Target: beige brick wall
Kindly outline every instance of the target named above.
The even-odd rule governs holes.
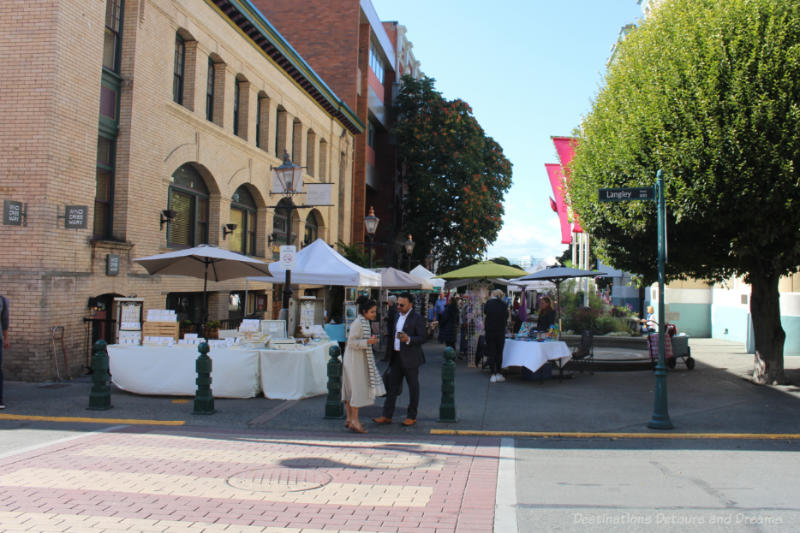
[[[340,169],[341,146],[345,146],[344,173],[331,170],[327,181],[334,181],[333,201],[337,203],[340,177],[345,190],[351,189],[353,136],[210,5],[200,0],[126,0],[122,40],[120,132],[117,139],[113,236],[121,242],[92,242],[91,216],[86,229],[64,230],[64,205],[88,205],[93,211],[105,0],[5,0],[0,3],[0,137],[0,198],[27,203],[27,227],[0,225],[0,234],[5,250],[0,257],[0,292],[9,298],[11,310],[10,347],[3,355],[6,379],[41,380],[55,377],[52,344],[52,326],[63,326],[71,373],[79,373],[87,361],[86,325],[88,298],[106,294],[144,297],[146,308],[163,308],[169,292],[201,292],[203,281],[194,278],[151,276],[131,259],[166,251],[166,232],[159,228],[160,211],[166,208],[171,173],[185,163],[193,163],[205,178],[210,194],[209,243],[227,247],[230,240],[222,241],[221,225],[229,221],[230,199],[237,188],[246,183],[258,206],[257,253],[272,258],[266,236],[272,232],[272,208],[281,198],[269,195],[271,167],[281,164],[274,152],[278,104],[286,110],[288,125],[298,119],[302,131],[300,158],[306,158],[305,131],[314,130],[317,159],[321,139],[329,149],[325,156],[329,169]],[[195,40],[187,43],[185,107],[171,101],[175,32]],[[222,60],[217,80],[222,119],[218,125],[204,119],[208,54]],[[339,238],[350,241],[350,228],[339,227],[340,221],[350,221],[350,206],[319,207],[323,222],[320,236],[332,244]],[[227,318],[227,292],[246,288],[244,279],[209,284],[211,318]],[[240,108],[248,113],[246,139],[232,135],[233,92],[237,74],[247,79]],[[268,99],[265,148],[255,147],[256,98],[262,92]],[[119,253],[121,262],[119,276],[105,275],[106,255]],[[304,222],[310,209],[303,209],[295,215]],[[303,236],[296,220],[293,231]]]

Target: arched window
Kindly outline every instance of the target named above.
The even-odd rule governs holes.
[[[257,208],[252,196],[248,189],[243,185],[236,190],[231,201],[230,222],[238,225],[230,237],[230,249],[237,252],[247,255],[254,255],[255,251],[257,220]]]
[[[185,41],[180,35],[176,33],[173,76],[173,101],[179,104],[183,104],[184,96],[184,86],[185,68],[186,50]]]
[[[292,201],[287,198],[283,198],[277,205],[273,219],[273,224],[272,245],[275,246],[285,245],[290,243],[289,234],[289,227]]]
[[[303,245],[306,246],[312,243],[319,238],[319,228],[320,224],[318,216],[315,210],[309,213],[305,223],[305,227]]]
[[[167,243],[169,247],[189,247],[208,243],[209,194],[203,178],[191,164],[185,164],[176,170],[171,177],[171,184],[169,188],[168,208],[176,212],[176,216],[168,226]]]

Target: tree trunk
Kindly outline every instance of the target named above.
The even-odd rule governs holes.
[[[750,275],[751,288],[750,309],[752,318],[755,342],[755,357],[753,375],[753,381],[760,384],[773,384],[785,382],[783,356],[785,333],[781,325],[778,286],[779,276]]]

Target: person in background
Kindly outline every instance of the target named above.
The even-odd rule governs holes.
[[[554,325],[556,321],[556,313],[553,307],[552,301],[549,296],[542,297],[538,315],[537,328],[538,331],[545,331],[549,330],[550,326]]]
[[[397,320],[398,313],[397,304],[397,296],[393,294],[388,296],[388,307],[385,318],[386,324],[386,344],[387,346],[392,344],[392,338],[391,336],[393,327]],[[388,361],[388,355],[386,355],[381,359],[384,361]]]
[[[459,314],[458,303],[458,297],[454,296],[446,306],[444,311],[441,315],[439,322],[440,333],[443,343],[449,347],[455,348],[458,329]]]
[[[503,291],[499,289],[495,289],[492,293],[493,297],[488,300],[484,306],[485,324],[485,335],[486,345],[491,373],[490,382],[494,383],[499,382],[504,382],[506,378],[499,372],[502,368],[502,356],[505,340],[505,335],[509,314],[508,307],[503,298],[504,296]]]
[[[2,361],[3,350],[9,348],[9,336],[8,332],[9,324],[9,307],[7,298],[0,294],[0,409],[5,409],[5,406],[3,398],[3,384]]]
[[[512,323],[512,333],[517,334],[521,327],[522,321],[520,317],[520,306],[521,306],[519,298],[515,296],[513,304],[511,313]]]
[[[443,293],[440,293],[434,305],[433,320],[438,321],[438,334],[437,339],[439,343],[444,343],[442,328],[442,324],[441,324],[447,303],[447,299]]]
[[[387,392],[381,416],[373,419],[376,424],[391,424],[397,397],[400,393],[404,377],[409,390],[409,402],[406,419],[401,423],[405,426],[413,426],[416,422],[420,394],[419,379],[419,367],[425,363],[425,356],[421,346],[427,339],[425,318],[415,311],[409,293],[403,293],[398,298],[397,302],[399,314],[397,321],[391,328],[392,339],[387,348],[389,355],[390,363],[388,373],[388,381]]]
[[[386,394],[382,379],[377,371],[372,346],[378,342],[377,336],[372,333],[371,322],[375,319],[377,311],[377,302],[362,294],[356,301],[359,314],[357,318],[351,325],[343,359],[342,390],[342,399],[345,404],[347,416],[345,427],[357,433],[367,433],[359,420],[359,409],[365,406],[372,405],[377,397]]]
[[[643,333],[652,333],[658,331],[658,324],[653,306],[648,306],[646,318],[641,319]]]

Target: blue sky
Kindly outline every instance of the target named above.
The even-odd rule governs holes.
[[[381,20],[395,20],[407,27],[407,36],[424,73],[436,79],[436,87],[448,99],[461,98],[470,104],[479,123],[503,148],[505,155],[513,164],[513,184],[506,196],[504,224],[497,241],[489,248],[488,257],[504,256],[515,261],[525,256],[540,258],[560,254],[567,246],[561,244],[557,216],[550,208],[548,198],[552,193],[543,164],[559,162],[550,136],[569,135],[588,111],[602,81],[610,51],[622,26],[639,21],[643,13],[636,0],[498,0],[492,3],[475,0],[371,0]]]

